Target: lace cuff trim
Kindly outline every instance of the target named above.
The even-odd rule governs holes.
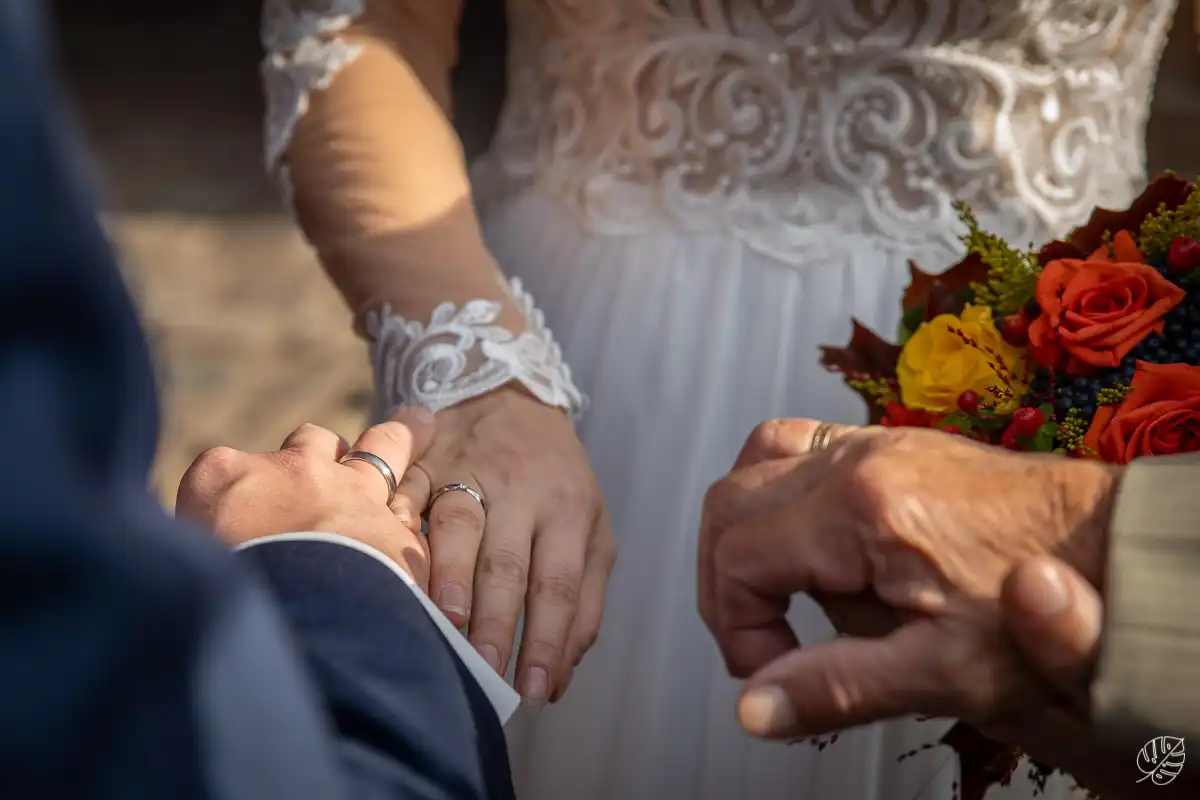
[[[286,169],[280,167],[298,121],[307,113],[311,93],[328,87],[337,74],[360,55],[363,47],[340,40],[337,35],[364,13],[365,0],[265,0],[260,38],[267,53],[261,66],[266,103],[264,134],[264,156],[267,170],[280,179],[286,200],[291,194]]]
[[[527,319],[528,330],[516,336],[508,329],[494,324],[502,308],[499,302],[475,299],[456,309],[454,303],[444,302],[433,311],[428,326],[391,314],[388,307],[368,314],[364,325],[371,340],[371,353],[377,391],[389,410],[406,404],[426,406],[435,412],[488,392],[516,380],[545,404],[564,409],[574,422],[585,412],[588,400],[572,382],[569,368],[540,311],[535,308],[533,299],[516,277],[510,283],[510,292]]]

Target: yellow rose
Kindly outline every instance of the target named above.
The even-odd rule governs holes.
[[[948,314],[940,315],[922,325],[903,347],[897,369],[902,402],[906,407],[940,413],[956,411],[958,397],[967,390],[975,391],[983,400],[995,397],[988,387],[1010,388],[1014,397],[1000,404],[1000,411],[1017,404],[1027,389],[1027,362],[1024,350],[1006,343],[995,326],[991,310],[987,307],[967,305],[959,316]]]

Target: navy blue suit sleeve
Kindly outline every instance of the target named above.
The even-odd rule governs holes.
[[[375,558],[353,549],[329,542],[287,541],[247,548],[238,555],[265,578],[295,637],[338,731],[337,746],[355,798],[405,797],[460,799],[513,797],[502,727],[489,701],[406,584]]]

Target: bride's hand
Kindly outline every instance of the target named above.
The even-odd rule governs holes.
[[[580,443],[563,411],[542,404],[519,388],[507,387],[438,412],[435,444],[402,481],[399,493],[408,499],[408,513],[420,514],[440,487],[462,483],[480,493],[487,509],[468,491],[446,491],[435,497],[427,512],[431,558],[430,596],[457,625],[467,624],[469,640],[493,667],[503,675],[512,656],[519,615],[525,604],[524,628],[518,656],[516,688],[529,702],[556,700],[568,686],[573,670],[598,636],[606,584],[615,556],[615,546],[598,485]]]

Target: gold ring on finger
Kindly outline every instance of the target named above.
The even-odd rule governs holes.
[[[809,449],[810,454],[826,450],[834,436],[835,430],[835,426],[833,423],[823,422],[815,429]]]

